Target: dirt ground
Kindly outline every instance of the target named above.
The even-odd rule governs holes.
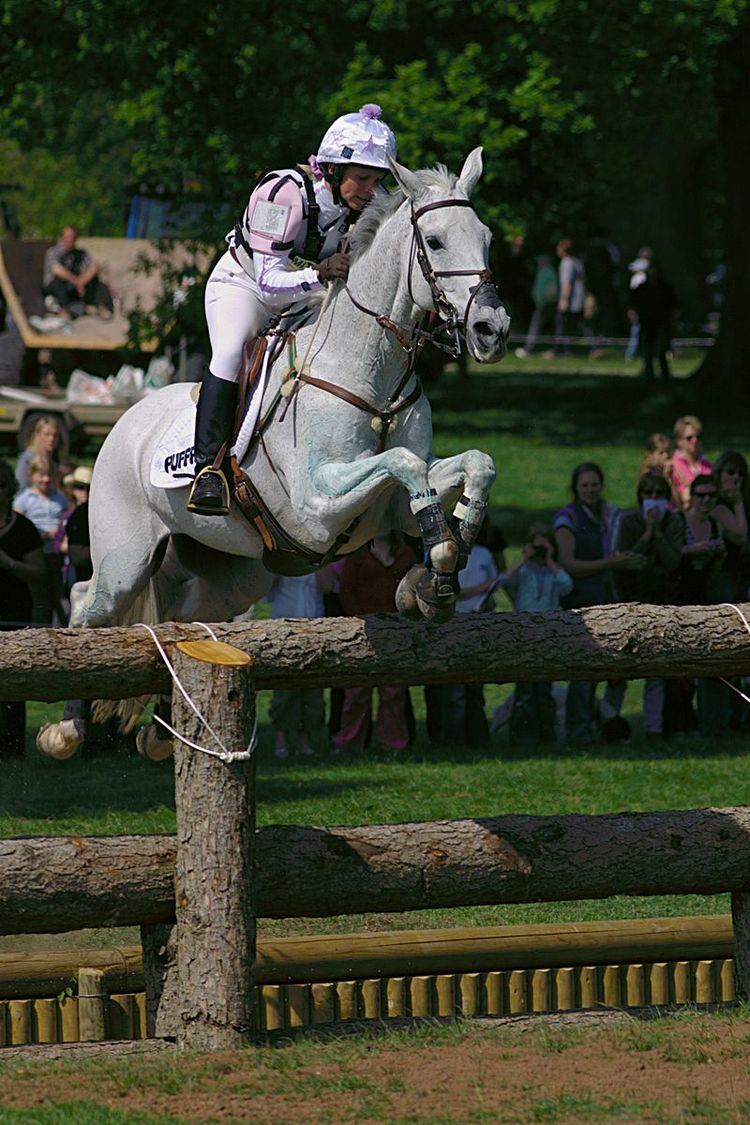
[[[163,1051],[158,1054],[48,1062],[29,1061],[16,1051],[0,1061],[0,1122],[28,1125],[155,1125],[168,1122],[272,1123],[403,1122],[420,1123],[489,1122],[535,1123],[640,1122],[719,1125],[750,1120],[750,1018],[745,1014],[686,1015],[645,1021],[629,1019],[592,1027],[587,1020],[562,1024],[540,1018],[494,1027],[482,1021],[318,1042],[311,1039],[228,1054],[200,1055]]]

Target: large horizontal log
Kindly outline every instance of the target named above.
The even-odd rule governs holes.
[[[744,807],[663,812],[538,817],[517,815],[486,819],[349,827],[272,826],[259,831],[257,841],[258,916],[280,918],[416,910],[488,904],[557,901],[625,895],[712,893],[744,890],[750,883],[750,809]],[[125,837],[42,837],[0,841],[0,933],[53,932],[82,928],[174,921],[173,879],[176,843],[173,837]]]
[[[750,637],[737,612],[729,607],[665,607],[628,604],[536,614],[511,613],[474,615],[442,625],[410,623],[390,615],[291,621],[257,621],[214,626],[216,634],[254,656],[256,684],[260,689],[391,683],[509,682],[558,679],[595,680],[614,678],[750,675]],[[147,631],[133,627],[94,630],[36,629],[4,633],[0,645],[0,700],[22,699],[51,701],[71,697],[116,699],[171,690],[169,675]],[[205,639],[205,632],[197,626],[168,624],[156,630],[168,652],[177,640]],[[742,609],[750,617],[750,605]]]
[[[724,959],[733,956],[734,941],[731,915],[705,916],[409,931],[392,931],[259,939],[253,976],[256,984],[283,984],[470,972],[662,961]],[[0,954],[0,999],[54,995],[74,982],[81,966],[103,970],[103,985],[109,993],[144,990],[142,951],[140,945],[107,949],[70,949]]]

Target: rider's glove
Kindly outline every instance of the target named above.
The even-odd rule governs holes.
[[[315,268],[320,279],[325,282],[336,279],[344,279],[348,276],[350,259],[346,253],[335,253],[318,264]]]

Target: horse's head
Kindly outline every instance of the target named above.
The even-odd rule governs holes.
[[[510,327],[510,318],[490,278],[488,259],[491,232],[478,218],[468,199],[482,172],[481,147],[469,153],[458,180],[440,166],[434,171],[413,172],[391,160],[394,177],[410,203],[413,234],[412,250],[405,265],[410,292],[416,304],[424,310],[438,310],[452,334],[463,329],[470,353],[481,363],[496,360],[505,355]]]

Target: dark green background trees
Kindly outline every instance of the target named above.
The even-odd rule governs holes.
[[[722,259],[729,268],[721,344],[712,360],[725,381],[743,384],[750,278],[750,243],[743,211],[750,192],[748,121],[750,38],[749,0],[461,0],[352,0],[347,4],[224,0],[164,7],[135,0],[5,0],[2,18],[4,55],[0,69],[0,178],[24,181],[21,215],[26,233],[51,234],[66,219],[102,234],[123,232],[128,186],[144,180],[181,195],[197,186],[209,205],[213,238],[243,200],[258,170],[308,156],[332,114],[377,100],[399,134],[401,158],[414,166],[441,160],[455,167],[476,143],[486,148],[486,173],[481,186],[481,209],[497,234],[525,231],[534,250],[567,233],[583,239],[600,226],[630,255],[642,243],[652,244],[674,281],[686,322],[698,322],[706,307],[703,278]]]

